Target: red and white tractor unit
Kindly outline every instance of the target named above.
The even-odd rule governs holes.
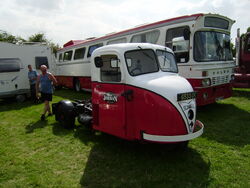
[[[237,88],[250,88],[250,32],[248,32],[240,36],[240,31],[239,28],[237,32],[236,45],[236,62],[237,68],[236,66],[234,77],[235,75],[233,86]]]
[[[178,75],[178,70],[173,51],[166,47],[147,43],[125,43],[105,46],[97,49],[93,52],[91,59],[91,71],[92,99],[83,101],[72,101],[64,100],[57,103],[53,104],[53,112],[57,120],[65,127],[73,127],[75,122],[76,116],[81,124],[89,125],[95,130],[103,132],[128,140],[142,140],[151,142],[168,143],[174,143],[176,142],[187,143],[187,141],[200,136],[203,132],[204,125],[196,119],[196,94],[188,81],[184,78]]]

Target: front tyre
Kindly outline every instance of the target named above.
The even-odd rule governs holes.
[[[177,143],[177,149],[182,150],[182,151],[187,150],[189,141],[185,141]]]

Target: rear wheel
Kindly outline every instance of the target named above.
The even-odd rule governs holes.
[[[74,82],[74,90],[78,92],[81,90],[81,87],[79,79],[75,79]]]

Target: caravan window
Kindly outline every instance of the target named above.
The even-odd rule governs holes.
[[[84,57],[85,52],[85,48],[78,48],[80,49],[76,49],[75,52],[74,56],[74,60],[81,59],[85,58]]]
[[[48,61],[47,57],[45,56],[43,57],[35,57],[35,61],[36,69],[40,69],[41,65],[46,65],[47,67],[48,68],[49,68]]]
[[[89,47],[88,53],[87,57],[91,57],[92,54],[94,50],[104,45],[101,43],[94,45]]]
[[[0,71],[1,73],[6,72],[19,72],[21,67],[21,63],[20,59],[16,58],[0,58]]]
[[[133,36],[131,40],[131,43],[151,43],[156,44],[158,40],[160,33],[160,31],[159,30],[155,30],[153,31],[144,33],[136,35]]]

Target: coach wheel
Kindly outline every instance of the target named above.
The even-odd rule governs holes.
[[[75,91],[79,92],[81,89],[80,83],[79,79],[75,79],[74,82],[74,87]]]
[[[61,85],[57,85],[56,87],[55,85],[55,90],[59,90],[63,88],[62,87]]]
[[[80,90],[81,92],[81,85],[79,80],[77,79],[75,79],[74,82],[74,87],[75,91],[79,92]]]

